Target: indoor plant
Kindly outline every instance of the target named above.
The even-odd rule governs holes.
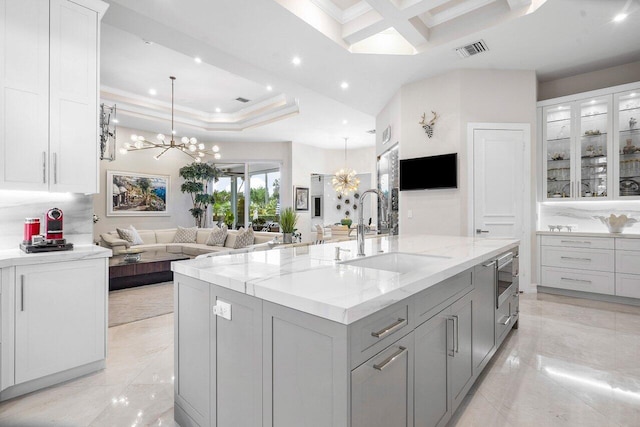
[[[192,200],[193,206],[190,211],[195,220],[195,225],[200,228],[205,228],[207,207],[215,202],[215,198],[213,194],[209,194],[208,185],[211,181],[217,182],[221,171],[213,165],[206,163],[200,163],[194,162],[179,169],[179,174],[185,181],[181,186],[181,192],[190,194]]]
[[[283,243],[292,243],[292,238],[293,234],[296,229],[295,226],[297,222],[298,216],[291,207],[288,207],[283,210],[280,215],[280,226],[283,233]]]

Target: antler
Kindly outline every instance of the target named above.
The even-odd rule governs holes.
[[[425,118],[426,114],[425,112],[422,116],[422,119],[420,123],[419,121],[419,124],[423,125],[425,124],[426,116]]]
[[[428,124],[431,126],[433,126],[438,118],[439,118],[438,114],[434,111],[431,111],[433,115],[433,117]],[[423,116],[423,122],[424,120],[424,114]]]

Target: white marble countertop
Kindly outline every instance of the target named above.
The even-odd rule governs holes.
[[[0,268],[22,265],[37,264],[54,262],[80,260],[85,259],[107,258],[112,255],[112,250],[106,248],[94,245],[74,245],[73,250],[63,251],[56,251],[40,253],[34,253],[28,254],[17,248],[15,249],[0,250]]]
[[[598,237],[621,238],[640,238],[640,234],[630,233],[620,233],[598,232],[581,232],[575,231],[571,232],[543,231],[537,231],[536,234],[546,236],[553,236],[555,235],[565,237]]]
[[[419,235],[408,237],[382,237],[365,240],[365,254],[376,255],[380,253],[399,252],[447,257],[435,260],[431,258],[429,263],[405,274],[344,264],[334,260],[336,246],[350,250],[341,254],[342,262],[357,258],[356,241],[347,241],[295,248],[245,253],[174,262],[171,267],[174,272],[198,279],[324,318],[345,324],[350,324],[400,300],[421,291],[477,264],[488,260],[518,245],[520,241],[509,239],[478,239],[469,237]]]

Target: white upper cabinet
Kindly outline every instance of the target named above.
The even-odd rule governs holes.
[[[638,83],[574,95],[538,103],[542,142],[542,200],[602,200],[640,198],[640,127],[636,123],[640,116],[640,90],[628,90],[640,86]]]
[[[24,190],[47,190],[61,192],[94,193],[98,192],[98,89],[99,21],[107,6],[100,1],[36,0],[0,0],[0,56],[3,60],[0,72],[2,84],[0,98],[0,188]]]

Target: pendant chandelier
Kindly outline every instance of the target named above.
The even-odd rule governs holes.
[[[119,150],[121,154],[126,154],[131,151],[137,151],[151,149],[160,149],[162,151],[153,157],[157,160],[168,151],[171,149],[178,149],[199,164],[206,155],[211,155],[217,160],[221,158],[220,150],[217,145],[213,145],[210,151],[207,150],[205,144],[199,143],[195,137],[190,137],[183,136],[179,143],[175,141],[174,116],[174,84],[176,77],[170,75],[171,85],[171,138],[168,142],[165,135],[161,133],[157,135],[157,141],[151,141],[140,135],[131,135],[131,143],[128,142]]]
[[[347,145],[348,137],[344,137],[345,143],[345,154],[344,167],[337,171],[332,178],[332,184],[335,191],[340,194],[345,195],[357,191],[361,180],[356,176],[357,172],[354,170],[347,167]]]

